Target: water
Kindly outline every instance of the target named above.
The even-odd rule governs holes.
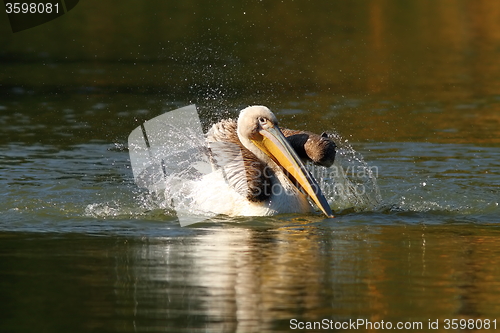
[[[429,331],[429,321],[438,321],[439,331],[446,330],[446,319],[500,319],[499,225],[500,221],[500,60],[499,11],[497,3],[452,1],[448,4],[374,2],[324,3],[317,7],[299,3],[250,5],[197,2],[179,7],[158,3],[154,10],[145,5],[123,0],[119,14],[114,5],[89,0],[56,21],[13,35],[5,25],[0,27],[0,251],[0,332],[134,332],[138,331],[171,332],[290,332],[290,321],[355,320],[422,323],[422,331]],[[283,127],[333,132],[340,148],[338,163],[354,185],[364,185],[368,196],[341,196],[329,191],[336,217],[328,220],[317,214],[248,218],[216,217],[189,227],[181,227],[174,211],[134,184],[126,141],[130,132],[148,118],[196,102],[204,129],[218,119],[236,115],[237,110],[249,104],[267,104],[277,115]]]

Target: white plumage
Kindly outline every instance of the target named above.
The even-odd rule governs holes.
[[[225,120],[213,125],[207,135],[207,143],[211,152],[212,172],[191,183],[190,190],[193,207],[196,211],[234,216],[266,216],[287,213],[307,213],[313,210],[307,197],[311,198],[327,216],[332,216],[331,211],[316,182],[306,170],[300,159],[279,128],[276,117],[266,106],[251,106],[241,111],[238,121]]]

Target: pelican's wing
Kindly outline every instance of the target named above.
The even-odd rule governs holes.
[[[262,201],[268,198],[270,193],[269,189],[270,183],[271,169],[262,162],[251,152],[242,145],[237,135],[237,123],[233,120],[223,120],[214,124],[207,134],[207,140],[210,151],[211,162],[214,169],[221,170],[228,184],[238,193],[251,201]]]
[[[320,135],[305,131],[294,130],[283,128],[282,131],[284,135],[302,160],[309,161],[321,166],[330,167],[334,162],[336,151],[336,145],[326,133]]]

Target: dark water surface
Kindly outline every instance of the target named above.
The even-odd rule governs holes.
[[[439,331],[446,331],[446,319],[496,320],[500,330],[500,42],[500,3],[489,1],[330,1],[258,2],[190,1],[177,4],[160,1],[114,3],[86,0],[57,20],[13,35],[6,19],[0,22],[0,332],[268,332],[293,330],[289,321],[358,320],[423,323],[422,331],[428,331],[428,322],[439,320]],[[272,108],[285,127],[337,133],[340,145],[351,145],[376,172],[381,203],[368,209],[355,206],[337,210],[335,220],[316,215],[286,215],[269,218],[227,218],[181,228],[177,216],[134,185],[126,142],[128,134],[143,121],[192,102],[198,104],[203,124],[234,114],[247,104],[264,104]]]

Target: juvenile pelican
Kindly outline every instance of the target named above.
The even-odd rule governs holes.
[[[250,106],[241,111],[238,120],[224,120],[214,124],[207,134],[207,139],[215,171],[204,177],[194,190],[196,205],[203,210],[234,216],[254,216],[273,215],[283,213],[303,213],[312,211],[307,196],[317,205],[326,216],[331,217],[332,212],[316,181],[305,168],[301,160],[310,160],[319,165],[329,166],[333,163],[335,155],[335,144],[325,135],[320,136],[312,133],[284,129],[280,130],[276,116],[265,106]]]

